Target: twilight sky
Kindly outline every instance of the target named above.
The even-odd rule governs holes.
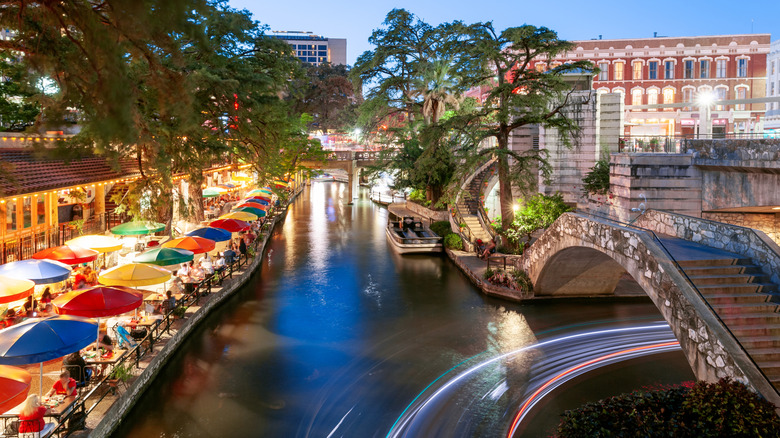
[[[652,37],[655,31],[660,36],[687,36],[756,33],[771,33],[773,41],[780,38],[780,0],[748,0],[743,2],[719,0],[657,0],[653,1],[611,0],[592,1],[576,0],[475,0],[420,0],[416,1],[396,0],[391,2],[344,0],[329,1],[295,0],[290,1],[268,0],[229,0],[232,7],[251,11],[255,19],[275,30],[311,31],[322,36],[347,39],[347,60],[351,66],[361,53],[372,48],[367,41],[371,32],[380,26],[386,15],[392,8],[405,8],[430,24],[437,25],[443,22],[459,20],[469,23],[492,20],[495,28],[501,30],[526,23],[538,26],[546,26],[558,32],[561,38],[572,40],[597,38],[601,34],[604,39]]]

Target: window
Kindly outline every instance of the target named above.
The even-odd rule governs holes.
[[[774,75],[775,73],[775,61],[772,61],[770,65],[770,74]]]
[[[624,64],[623,62],[619,62],[614,64],[614,80],[618,81],[622,81],[624,78]]]
[[[656,89],[649,89],[647,93],[648,94],[647,103],[649,105],[653,105],[658,103],[658,90]],[[655,111],[658,109],[652,108],[647,110],[649,111]]]
[[[600,71],[599,72],[598,80],[603,81],[607,81],[608,79],[608,74],[609,64],[607,63],[599,63],[598,66]]]
[[[718,88],[716,88],[715,93],[715,100],[719,101],[726,100],[727,98],[727,89],[722,87]],[[715,110],[719,110],[719,111],[724,109],[724,105],[717,105]]]
[[[642,78],[642,62],[640,61],[634,61],[633,64],[633,79],[636,80],[641,80]]]
[[[691,103],[693,100],[693,89],[691,88],[686,88],[682,90],[683,95],[682,98],[683,102],[687,103]],[[690,111],[692,107],[688,106],[687,106],[683,109],[686,111]]]
[[[668,79],[674,79],[674,71],[675,63],[672,61],[666,61],[665,64],[665,78]]]
[[[648,79],[649,79],[653,80],[658,79],[658,64],[660,64],[656,61],[650,61],[648,64],[649,69],[648,70]]]
[[[39,226],[46,224],[46,220],[45,195],[38,195],[37,198],[36,216],[37,214],[36,223]]]
[[[546,64],[544,63],[536,63],[535,66],[535,70],[538,72],[544,72],[546,67]]]
[[[741,88],[737,88],[737,100],[746,99],[746,91],[747,89],[743,87],[739,87]],[[736,105],[736,110],[745,110],[745,105],[743,104],[740,104]]]
[[[710,77],[710,62],[707,60],[701,60],[700,63],[700,78],[705,79]]]
[[[716,77],[719,78],[725,78],[726,76],[726,60],[724,59],[718,59],[716,62]]]
[[[684,61],[684,78],[687,79],[692,79],[694,75],[694,61],[692,60],[688,60]]]
[[[23,216],[23,228],[28,228],[32,226],[32,200],[30,196],[24,197],[23,202],[22,210]]]
[[[773,82],[771,83],[770,84],[770,91],[769,95],[772,96],[774,96],[775,92],[775,83]]]
[[[747,77],[747,63],[748,59],[742,58],[737,60],[737,77]]]
[[[632,91],[632,105],[642,105],[642,90],[640,89],[636,89]]]
[[[5,204],[6,216],[6,231],[16,231],[17,227],[16,206],[16,201],[11,200]]]
[[[663,90],[663,103],[666,104],[670,104],[675,103],[675,90],[672,88],[667,88]],[[673,108],[665,108],[666,111],[672,111],[675,109]]]

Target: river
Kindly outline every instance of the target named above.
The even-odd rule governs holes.
[[[668,345],[672,334],[649,299],[550,300],[518,304],[486,297],[444,256],[400,256],[393,253],[385,240],[386,209],[371,202],[364,188],[353,205],[348,205],[346,184],[315,182],[290,205],[286,220],[275,229],[258,274],[192,334],[122,424],[117,436],[162,437],[462,437],[551,436],[563,410],[623,392],[693,380],[693,375],[680,349]]]

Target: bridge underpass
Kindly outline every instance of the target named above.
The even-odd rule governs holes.
[[[749,384],[765,397],[777,405],[780,400],[777,390],[780,379],[780,314],[776,313],[777,286],[759,263],[753,263],[756,255],[750,251],[733,252],[722,248],[715,248],[683,239],[671,232],[660,236],[648,230],[622,226],[615,221],[571,213],[562,215],[520,258],[520,267],[528,272],[534,285],[533,295],[539,297],[611,295],[624,273],[628,273],[652,300],[674,332],[697,378],[710,382],[728,376]]]
[[[348,196],[350,200],[357,199],[358,195],[359,179],[361,169],[375,165],[381,160],[385,159],[390,156],[388,152],[372,151],[334,151],[329,153],[327,160],[325,162],[307,161],[301,162],[301,165],[310,169],[337,169],[344,170],[348,176],[348,187],[349,191]]]

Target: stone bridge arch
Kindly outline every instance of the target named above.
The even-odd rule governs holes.
[[[648,295],[672,329],[697,378],[711,382],[727,376],[751,385],[766,398],[777,404],[780,398],[771,383],[766,379],[734,337],[720,321],[704,300],[677,269],[668,255],[649,232],[620,226],[616,223],[574,213],[566,213],[559,218],[539,239],[524,252],[519,264],[529,275],[534,285],[534,296],[587,296],[611,294],[622,272],[628,272]]]

